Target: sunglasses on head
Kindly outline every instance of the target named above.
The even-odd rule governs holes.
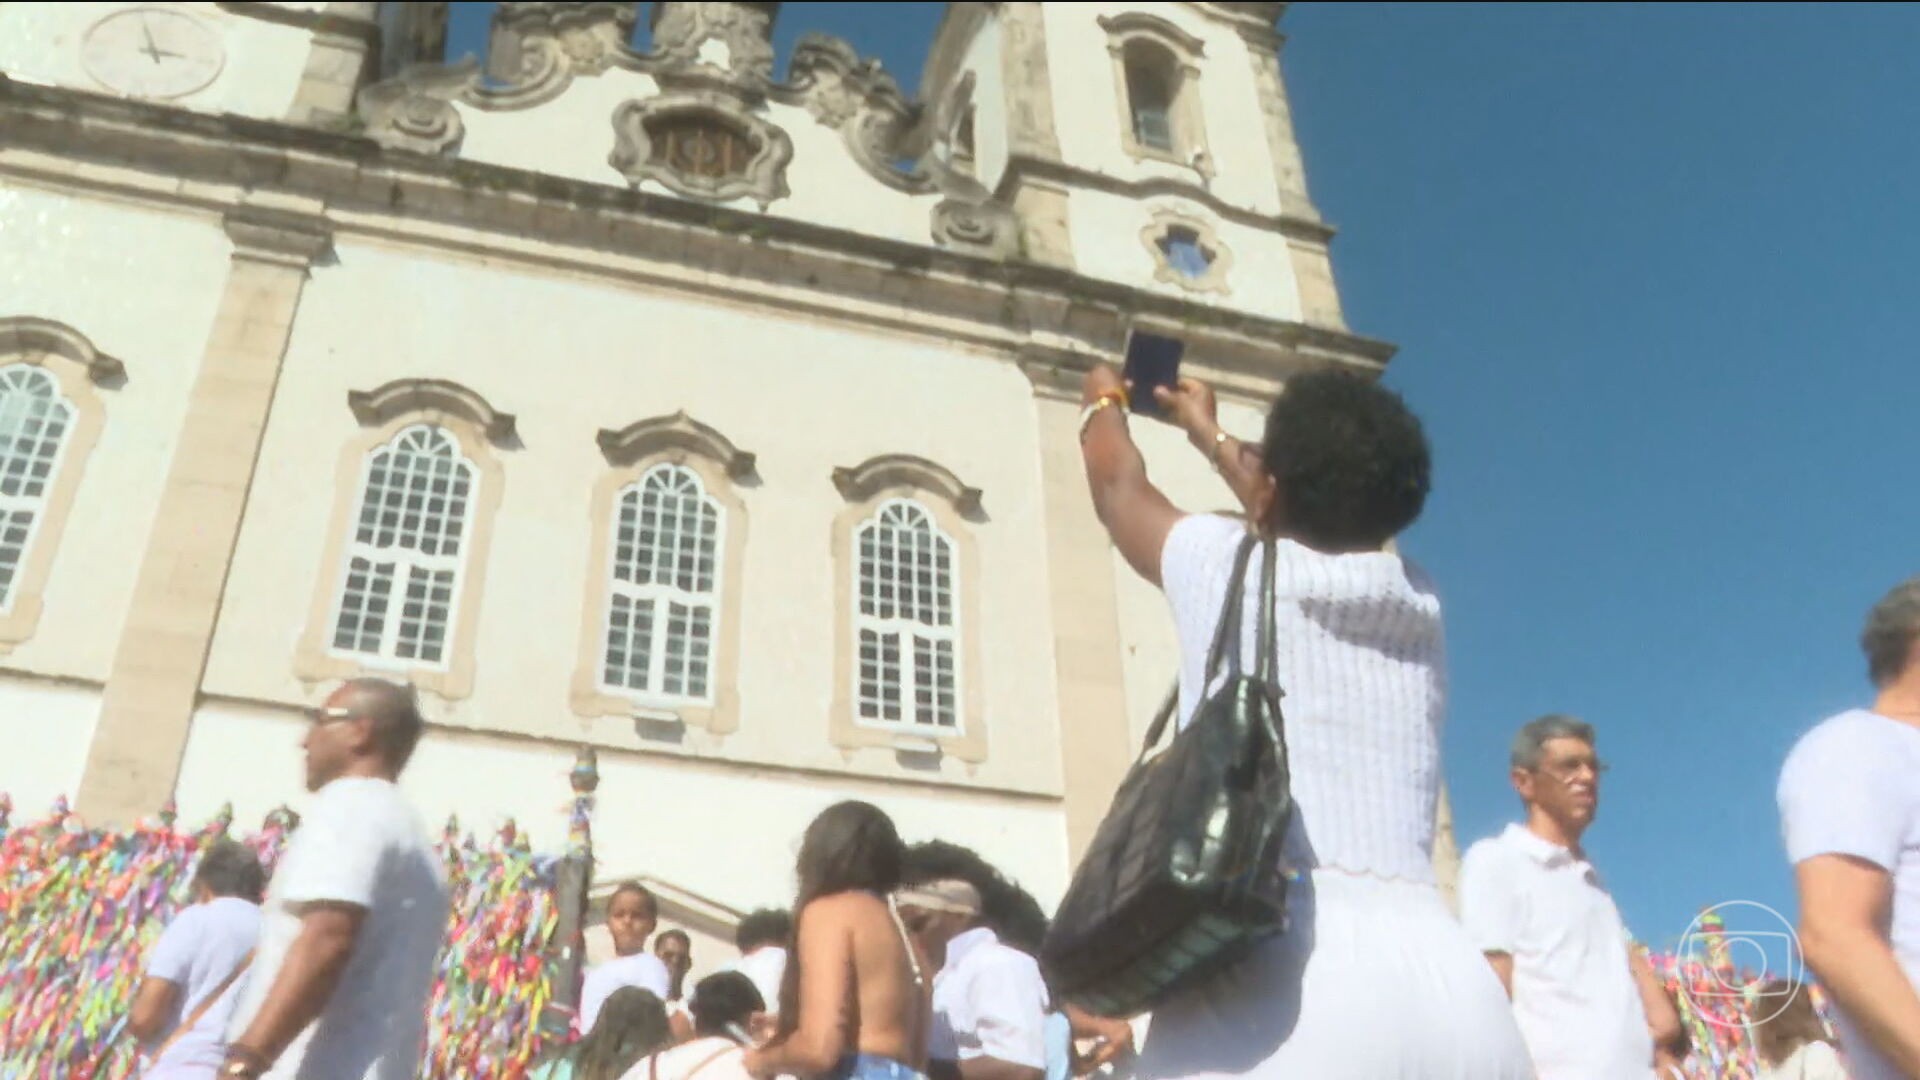
[[[354,712],[349,708],[342,706],[317,706],[305,708],[303,712],[307,720],[314,726],[321,726],[340,721],[353,718]]]

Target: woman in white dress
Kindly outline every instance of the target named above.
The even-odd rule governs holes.
[[[1222,973],[1164,1002],[1154,1013],[1137,1071],[1145,1079],[1245,1077],[1255,1080],[1522,1080],[1533,1072],[1500,982],[1446,908],[1431,867],[1445,682],[1439,602],[1430,581],[1385,546],[1419,515],[1429,486],[1429,452],[1419,422],[1396,396],[1370,380],[1334,371],[1295,376],[1271,409],[1262,445],[1244,445],[1221,431],[1210,390],[1193,379],[1155,392],[1164,410],[1220,472],[1257,528],[1276,538],[1277,667],[1297,811],[1284,848],[1290,872],[1289,929]],[[1223,606],[1234,554],[1249,525],[1228,517],[1183,514],[1152,484],[1128,430],[1126,389],[1117,373],[1102,366],[1085,377],[1081,439],[1094,505],[1122,557],[1169,597],[1181,649],[1180,716],[1184,724],[1202,698],[1205,655]],[[1246,574],[1247,605],[1256,603],[1260,556]],[[1243,619],[1242,655],[1252,650],[1258,619]]]

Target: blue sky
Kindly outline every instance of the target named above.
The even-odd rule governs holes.
[[[1823,715],[1868,699],[1856,638],[1865,609],[1899,578],[1920,572],[1920,500],[1915,494],[1920,208],[1913,179],[1920,162],[1920,80],[1910,62],[1920,9],[1876,6],[1398,5],[1300,3],[1286,14],[1284,64],[1315,202],[1338,227],[1334,263],[1351,326],[1402,347],[1387,379],[1425,416],[1436,450],[1436,494],[1406,547],[1438,577],[1448,604],[1454,686],[1446,761],[1462,844],[1495,831],[1517,811],[1505,777],[1506,744],[1517,725],[1544,711],[1573,711],[1598,725],[1602,755],[1613,763],[1589,845],[1636,932],[1658,945],[1678,937],[1701,906],[1748,899],[1794,914],[1772,795],[1778,767],[1794,737]],[[835,33],[883,60],[911,93],[940,4],[787,3],[775,34],[782,56],[804,30]],[[453,54],[475,46],[491,4],[457,4]]]

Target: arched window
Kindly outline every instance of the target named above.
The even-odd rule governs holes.
[[[923,507],[910,500],[888,500],[855,530],[857,595],[854,620],[857,637],[856,704],[858,720],[867,723],[951,730],[959,728],[959,619],[955,599],[958,587],[953,543]]]
[[[1205,57],[1205,42],[1167,19],[1146,12],[1132,11],[1098,18],[1107,33],[1120,109],[1122,148],[1135,159],[1153,159],[1194,169],[1206,178],[1214,174],[1207,148],[1200,82]]]
[[[1136,40],[1128,44],[1124,51],[1125,74],[1129,113],[1134,140],[1140,147],[1172,154],[1180,148],[1175,136],[1174,108],[1178,75],[1174,57],[1166,49],[1151,42]]]
[[[37,366],[17,362],[0,368],[0,614],[11,610],[15,593],[14,584],[26,564],[28,551],[46,515],[47,504],[75,413],[51,374]]]
[[[338,654],[434,667],[444,667],[455,618],[455,608],[465,564],[477,473],[449,431],[429,423],[406,427],[368,453],[333,625],[332,650]]]
[[[603,688],[650,698],[710,701],[725,525],[723,510],[694,471],[679,464],[660,464],[620,492],[614,530],[612,567],[603,646]]]

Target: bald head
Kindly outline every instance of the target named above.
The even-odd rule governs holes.
[[[396,775],[405,767],[419,739],[423,726],[413,688],[374,678],[355,678],[342,686],[338,704],[371,721],[374,742],[382,757]]]

